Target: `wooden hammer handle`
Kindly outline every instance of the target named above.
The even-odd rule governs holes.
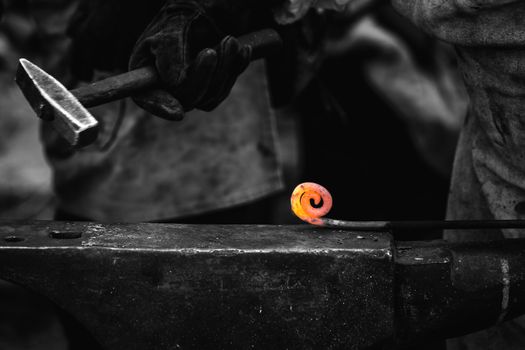
[[[72,94],[78,99],[80,103],[86,107],[93,107],[134,95],[138,92],[160,86],[161,82],[155,67],[149,66],[104,79],[71,91]],[[252,60],[256,60],[267,56],[271,54],[283,44],[279,34],[274,29],[265,29],[260,31],[251,33],[238,38],[241,46],[252,46]]]

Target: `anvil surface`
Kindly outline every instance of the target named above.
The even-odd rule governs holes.
[[[393,242],[388,233],[355,233],[301,226],[196,226],[166,224],[140,224],[108,225],[89,223],[39,222],[0,222],[0,278],[11,281],[43,295],[78,319],[106,349],[249,348],[328,348],[359,349],[391,340],[394,336],[395,302]]]

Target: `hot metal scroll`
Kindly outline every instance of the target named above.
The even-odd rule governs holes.
[[[333,200],[329,191],[321,185],[311,182],[306,182],[297,186],[293,192],[291,198],[291,207],[293,212],[302,220],[313,225],[317,226],[357,231],[381,231],[388,230],[392,231],[425,230],[440,230],[461,229],[465,230],[482,229],[516,229],[525,228],[525,220],[460,220],[438,221],[349,221],[333,219],[324,217],[330,212],[333,204]]]

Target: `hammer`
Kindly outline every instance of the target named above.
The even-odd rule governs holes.
[[[38,117],[51,123],[57,132],[74,147],[78,148],[86,146],[94,142],[98,134],[98,122],[86,108],[92,107],[118,100],[161,85],[161,81],[155,67],[149,66],[134,70],[89,84],[70,91],[66,88],[55,78],[31,62],[22,58],[19,62],[15,80]],[[268,56],[277,50],[281,46],[282,41],[278,33],[272,29],[266,29],[239,37],[239,41],[242,46],[252,46],[252,61]]]

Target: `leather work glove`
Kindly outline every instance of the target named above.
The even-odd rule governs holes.
[[[196,108],[206,111],[214,109],[228,96],[237,78],[247,67],[251,58],[251,47],[242,47],[237,39],[231,36],[225,36],[199,3],[192,0],[173,0],[167,2],[140,37],[133,50],[129,64],[130,70],[153,64],[157,69],[164,88],[148,91],[133,99],[142,108],[159,117],[170,120],[179,120],[183,118],[184,112]]]

